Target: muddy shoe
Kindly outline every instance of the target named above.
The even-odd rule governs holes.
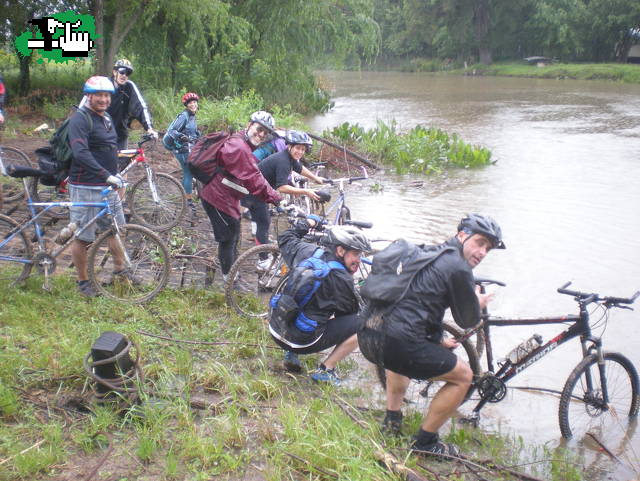
[[[315,382],[330,384],[333,384],[334,386],[338,386],[341,384],[341,380],[337,375],[335,369],[327,369],[322,367],[318,367],[311,375],[311,379]]]
[[[290,351],[286,351],[284,357],[283,363],[285,370],[290,372],[297,373],[302,372],[302,365],[296,353]]]
[[[387,410],[385,417],[382,424],[382,432],[394,436],[401,436],[401,431],[403,419],[403,415],[401,411],[393,411]]]
[[[443,460],[447,459],[450,457],[460,457],[460,452],[457,446],[453,444],[444,442],[438,439],[434,443],[426,445],[421,444],[416,441],[415,440],[411,446],[412,453],[413,452],[420,455],[437,457]]]
[[[88,280],[84,281],[77,281],[77,286],[79,291],[81,295],[88,298],[93,298],[101,295],[96,291]]]

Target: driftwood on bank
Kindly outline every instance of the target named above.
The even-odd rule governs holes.
[[[329,140],[319,136],[309,133],[308,134],[310,137],[316,140],[346,153],[351,156],[360,161],[369,167],[377,170],[379,167],[375,163],[363,156],[346,148],[345,146],[342,146]]]

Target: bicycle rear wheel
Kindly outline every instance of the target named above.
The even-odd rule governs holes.
[[[32,259],[32,252],[31,245],[28,241],[23,232],[16,232],[20,229],[20,225],[10,217],[0,214],[0,257],[9,257],[16,260],[0,260],[0,282],[7,282],[11,285],[15,285],[26,279],[29,275],[33,264],[25,262]],[[9,236],[15,232],[17,234],[8,241]]]
[[[0,181],[2,184],[2,192],[4,202],[12,202],[23,198],[25,194],[23,181],[19,178],[15,178],[7,176],[0,176]],[[0,156],[5,169],[11,165],[33,167],[33,165],[29,157],[22,151],[13,147],[0,146]]]
[[[181,183],[169,175],[162,173],[154,173],[153,180],[159,201],[154,201],[152,192],[147,177],[143,177],[134,184],[128,197],[128,203],[133,219],[139,224],[155,231],[163,231],[168,230],[177,225],[184,215],[187,208],[186,195]]]
[[[170,275],[170,258],[166,245],[153,231],[141,226],[130,224],[126,224],[120,228],[120,236],[114,237],[113,230],[103,232],[92,244],[88,254],[88,273],[91,281],[98,292],[107,297],[129,303],[142,303],[151,300],[165,287]],[[114,257],[109,248],[110,239],[119,239],[119,246],[126,254],[125,267],[128,273],[127,277],[114,275],[115,268]]]
[[[233,308],[238,314],[256,318],[267,318],[269,300],[278,284],[288,271],[277,245],[273,244],[264,244],[249,249],[237,258],[228,274],[225,286],[225,296],[227,305]],[[263,263],[264,259],[269,259]]]
[[[410,409],[415,411],[424,412],[426,408],[429,398],[436,394],[445,383],[442,381],[436,381],[411,379],[409,386],[405,394],[404,400]],[[481,375],[481,367],[476,353],[472,343],[467,338],[459,344],[462,348],[458,347],[454,351],[457,357],[467,363],[473,372],[474,380]],[[457,327],[447,324],[443,324],[444,331],[456,339],[462,337],[463,331]],[[380,365],[376,366],[377,376],[383,390],[386,390],[386,373],[384,368]],[[462,402],[468,401],[475,389],[473,383]]]
[[[637,417],[639,406],[639,383],[638,374],[632,362],[620,353],[612,352],[604,352],[604,378],[601,376],[595,353],[584,358],[569,375],[561,395],[559,407],[559,420],[562,437],[580,439],[587,433],[593,433],[605,446],[616,447],[625,438],[630,422]],[[608,404],[604,404],[603,389],[605,384],[609,400]]]
[[[70,200],[68,191],[66,188],[62,189],[58,186],[48,186],[42,185],[37,177],[33,177],[29,179],[28,184],[29,191],[33,202],[67,202]],[[55,218],[63,219],[69,217],[69,209],[64,207],[52,207],[47,210],[47,214]]]

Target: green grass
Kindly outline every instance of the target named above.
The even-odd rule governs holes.
[[[640,83],[640,65],[632,64],[607,63],[595,64],[583,63],[585,64],[575,63],[568,64],[562,63],[554,63],[540,67],[521,63],[496,63],[489,66],[477,64],[464,69],[451,70],[453,74],[466,74],[523,77],[559,79],[604,80],[628,83]]]
[[[0,480],[44,480],[73,473],[83,477],[111,447],[109,479],[133,479],[151,473],[160,473],[158,479],[207,480],[219,475],[231,480],[240,479],[250,470],[258,470],[265,480],[314,479],[397,480],[401,477],[389,473],[375,458],[376,447],[383,445],[416,469],[416,459],[407,455],[408,436],[398,439],[382,437],[378,429],[383,407],[367,405],[370,395],[360,386],[336,388],[314,386],[306,376],[291,377],[280,370],[281,355],[267,334],[262,321],[237,317],[224,306],[222,293],[214,290],[167,290],[147,306],[127,306],[103,299],[86,300],[77,295],[73,279],[65,274],[54,277],[52,293],[40,289],[42,280],[36,274],[22,288],[0,284],[0,440]],[[89,405],[91,413],[76,412],[77,402],[90,398],[82,361],[101,332],[113,329],[130,337],[139,346],[145,379],[140,388],[142,402],[125,412],[113,405]],[[561,452],[546,451],[494,435],[454,428],[447,438],[459,443],[470,455],[503,463],[534,462],[534,472],[545,479],[575,479],[573,457]],[[217,346],[173,343],[137,334],[140,329],[185,340],[230,341],[236,344]],[[359,424],[338,404],[338,397],[349,404],[370,409],[356,414]],[[421,416],[407,416],[406,434],[416,431]],[[344,364],[344,374],[360,368],[353,361]],[[211,407],[205,410],[191,407],[196,399]],[[448,463],[428,463],[436,469],[446,469]]]

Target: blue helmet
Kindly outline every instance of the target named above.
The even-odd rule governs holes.
[[[91,76],[85,83],[83,89],[83,93],[90,94],[100,92],[107,92],[111,94],[115,94],[115,89],[111,80],[106,77],[102,76]]]

